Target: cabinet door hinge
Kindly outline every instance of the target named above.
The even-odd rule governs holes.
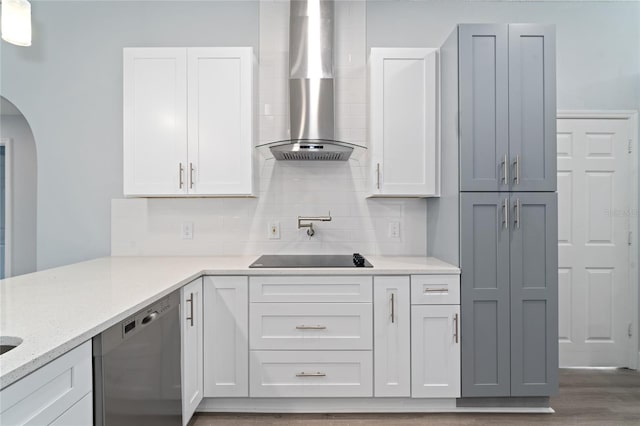
[[[632,139],[629,139],[628,142],[628,153],[632,153]]]
[[[631,246],[632,244],[632,233],[630,230],[628,233],[628,245]]]
[[[633,336],[632,329],[632,323],[629,323],[628,326],[628,336],[629,338]]]

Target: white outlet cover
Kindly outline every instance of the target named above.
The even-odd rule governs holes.
[[[194,227],[193,222],[183,222],[181,228],[181,235],[182,239],[193,239],[193,237]]]
[[[389,222],[388,232],[388,236],[391,238],[400,238],[400,223],[396,221],[391,221],[393,222]]]

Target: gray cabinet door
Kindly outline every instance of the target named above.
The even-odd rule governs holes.
[[[523,24],[509,24],[509,138],[511,191],[556,191],[556,98],[555,75],[555,30],[553,25]]]
[[[462,397],[510,396],[510,372],[509,321],[510,317],[509,280],[509,193],[461,193],[461,311]]]
[[[557,211],[557,193],[511,193],[511,240],[510,244],[511,318],[511,396],[544,396],[556,394],[558,390],[558,286]]]
[[[460,191],[490,191],[509,190],[508,176],[509,152],[508,98],[509,94],[508,67],[508,24],[469,24],[459,26],[459,105],[460,121],[459,125],[460,137]]]

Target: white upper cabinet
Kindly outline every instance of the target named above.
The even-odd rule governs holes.
[[[186,194],[187,190],[184,184],[184,170],[187,158],[187,50],[183,48],[124,48],[124,115],[123,119],[124,133],[124,195],[171,195]]]
[[[209,47],[205,48],[124,48],[124,194],[130,196],[245,196],[253,194],[253,53],[250,47]]]
[[[438,49],[430,48],[372,48],[369,62],[370,80],[370,142],[371,196],[396,197],[430,197],[439,195],[439,172],[438,77]]]

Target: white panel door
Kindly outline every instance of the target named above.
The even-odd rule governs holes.
[[[625,366],[630,318],[628,299],[631,294],[629,283],[629,252],[628,239],[630,202],[628,137],[628,120],[604,119],[559,119],[557,123],[559,239],[559,328],[560,366]]]
[[[410,385],[411,381],[410,358],[410,276],[392,276],[388,277],[376,276],[374,280],[374,329],[375,333],[374,344],[374,397],[409,397],[411,392]]]
[[[424,48],[375,48],[371,50],[370,67],[371,116],[372,178],[372,196],[433,196],[439,194],[438,181],[438,76],[438,49]]]
[[[173,195],[186,193],[187,189],[185,178],[187,155],[187,71],[186,48],[125,48],[123,52],[124,70],[123,162],[124,172],[124,195]]]
[[[248,278],[244,276],[204,276],[203,281],[204,353],[204,397],[248,397]]]
[[[181,288],[181,329],[182,351],[181,361],[182,367],[182,412],[183,426],[188,423],[203,397],[203,346],[202,281],[201,277]]]
[[[189,150],[188,179],[189,193],[201,195],[252,195],[252,187],[253,121],[252,123],[253,61],[252,47],[216,47],[214,48],[188,48],[188,142]]]
[[[412,305],[411,310],[411,348],[412,388],[411,397],[416,398],[451,398],[460,397],[461,393],[460,371],[461,365],[460,339],[459,334],[460,326],[460,305]]]

